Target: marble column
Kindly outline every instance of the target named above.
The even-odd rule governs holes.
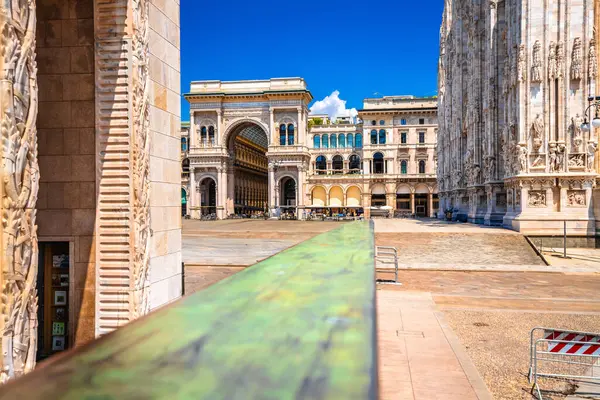
[[[415,193],[413,192],[410,193],[411,212],[413,214],[415,214]]]
[[[428,201],[429,217],[433,217],[435,211],[433,205],[433,194],[431,191],[428,196]]]
[[[192,217],[190,218],[196,219],[198,218],[198,212],[194,209],[200,205],[196,201],[197,183],[196,185],[195,167],[190,167],[189,183],[190,193],[188,201],[189,201],[188,210],[188,214]]]

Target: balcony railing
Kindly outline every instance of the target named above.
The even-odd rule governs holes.
[[[0,398],[41,399],[230,399],[234,398],[255,399],[313,398],[328,399],[376,399],[378,391],[376,351],[374,238],[372,222],[353,222],[304,242],[239,273],[130,324],[88,345],[49,360],[31,373],[0,388]]]

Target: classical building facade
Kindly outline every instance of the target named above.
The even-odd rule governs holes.
[[[365,100],[359,117],[367,122],[356,124],[346,118],[333,123],[324,115],[308,115],[307,105],[313,99],[302,78],[278,78],[261,81],[207,81],[191,82],[191,92],[185,95],[190,104],[189,150],[182,160],[184,182],[189,167],[189,184],[185,185],[187,210],[192,218],[226,218],[233,215],[243,216],[292,214],[301,219],[311,214],[372,214],[388,215],[395,212],[431,216],[438,210],[435,172],[437,123],[437,103],[435,99],[417,99],[410,96]]]
[[[562,230],[563,220],[567,220],[570,234],[596,235],[596,218],[592,203],[597,174],[597,132],[582,129],[589,96],[595,95],[598,66],[596,42],[594,36],[594,0],[583,0],[579,2],[495,0],[483,2],[446,0],[440,39],[439,80],[439,98],[438,175],[440,191],[440,210],[452,209],[457,217],[477,223],[496,224],[531,234],[555,233]]]
[[[15,0],[0,3],[2,63],[0,85],[0,105],[3,179],[1,186],[2,248],[0,283],[2,287],[0,382],[30,371],[38,359],[91,340],[181,296],[181,268],[179,125],[179,2],[174,0],[70,0]]]

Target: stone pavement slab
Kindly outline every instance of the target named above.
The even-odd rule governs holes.
[[[448,400],[491,399],[491,395],[462,347],[445,322],[440,314],[436,312],[435,305],[429,293],[384,291],[378,289],[377,296],[380,380],[380,399],[409,399],[418,400],[443,399]]]

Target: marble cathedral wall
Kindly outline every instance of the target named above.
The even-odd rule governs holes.
[[[446,1],[440,35],[438,171],[441,211],[452,208],[459,217],[476,223],[497,224],[532,234],[546,234],[562,228],[562,220],[568,219],[570,234],[595,235],[595,219],[592,207],[592,194],[597,174],[596,161],[597,135],[592,128],[588,133],[581,128],[590,95],[594,95],[597,73],[597,50],[594,38],[594,0],[585,0],[560,2],[539,0]]]

